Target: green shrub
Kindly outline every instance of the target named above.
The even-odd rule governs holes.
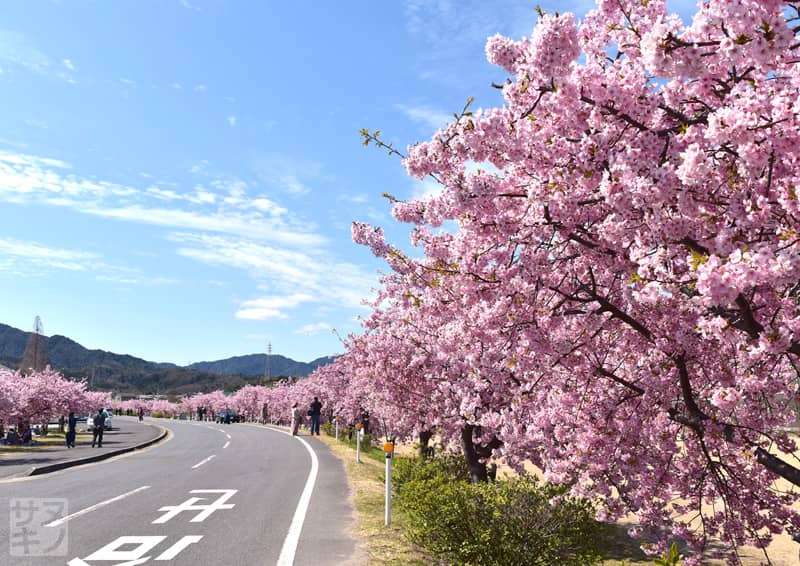
[[[408,534],[411,539],[449,563],[471,566],[496,565],[589,565],[599,562],[600,527],[593,519],[594,513],[589,503],[566,495],[567,487],[538,483],[534,477],[522,477],[491,483],[471,484],[464,480],[465,470],[457,479],[442,471],[454,465],[456,457],[439,465],[436,458],[431,464],[400,463],[399,481],[396,500],[408,517]]]
[[[392,469],[392,485],[396,491],[408,481],[432,480],[440,476],[447,478],[451,481],[469,481],[469,477],[465,458],[460,453],[442,453],[435,458],[423,461],[416,458],[402,457],[394,457]]]

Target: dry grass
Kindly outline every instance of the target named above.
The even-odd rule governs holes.
[[[359,544],[359,564],[370,565],[377,564],[419,566],[434,564],[435,560],[408,540],[402,530],[405,518],[395,506],[392,510],[392,525],[384,526],[384,462],[362,454],[362,464],[355,463],[355,451],[344,443],[337,443],[333,438],[323,435],[318,437],[328,444],[335,456],[342,460],[347,474],[356,515],[353,533]]]

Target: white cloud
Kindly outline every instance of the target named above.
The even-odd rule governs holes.
[[[442,187],[438,182],[427,176],[424,180],[414,180],[412,187],[412,198],[416,200],[426,200],[441,193]]]
[[[72,271],[84,271],[90,269],[100,256],[96,254],[82,251],[48,247],[37,242],[27,242],[11,239],[0,239],[0,256],[6,256],[5,259],[16,258],[14,264],[19,263],[20,260],[38,267],[45,267],[61,269]]]
[[[200,187],[188,192],[151,187],[144,189],[84,178],[69,172],[70,166],[62,161],[0,151],[0,202],[43,204],[71,209],[86,214],[177,229],[186,229],[227,234],[255,240],[270,241],[283,245],[317,247],[325,244],[326,240],[316,229],[314,225],[297,219],[286,209],[262,196],[249,197],[247,184],[238,178],[214,179],[211,183],[212,189]]]
[[[119,83],[120,82],[127,86],[131,87],[135,87],[137,86],[137,82],[131,79],[123,77],[119,79]]]
[[[32,277],[43,276],[54,271],[61,271],[94,273],[97,281],[106,281],[128,285],[156,285],[175,284],[177,280],[161,276],[148,276],[137,269],[105,263],[100,254],[79,250],[51,247],[39,242],[0,238],[0,272],[9,272],[22,277]]]
[[[322,165],[318,162],[294,157],[278,153],[267,153],[255,156],[252,160],[252,167],[259,180],[269,185],[280,189],[292,195],[304,195],[311,192],[310,182],[325,178]]]
[[[232,127],[235,127],[237,123],[237,117],[234,115],[229,115],[227,119],[228,124]]]
[[[170,84],[170,87],[176,90],[178,90],[182,89],[182,84],[179,82],[175,81]]]
[[[75,71],[75,66],[71,60],[69,59],[65,59],[61,62],[67,69],[71,71]]]
[[[170,239],[178,244],[177,254],[205,263],[231,267],[244,271],[258,282],[269,282],[268,287],[284,293],[300,293],[315,297],[318,302],[338,307],[361,307],[362,299],[370,294],[371,288],[377,284],[377,276],[354,264],[334,260],[328,250],[304,247],[300,251],[271,246],[244,239],[189,233],[175,233],[170,235]]]
[[[319,323],[308,324],[301,327],[293,331],[294,334],[300,334],[310,336],[316,335],[323,331],[328,331],[332,330],[332,326],[330,324],[323,322],[317,322]]]
[[[455,121],[454,117],[450,114],[424,105],[416,106],[398,104],[394,107],[403,112],[407,117],[416,122],[421,123],[435,130],[446,127],[449,123]]]
[[[236,317],[241,319],[256,320],[279,319],[284,319],[289,317],[282,311],[293,308],[303,303],[313,301],[313,296],[302,294],[293,294],[286,296],[279,296],[265,297],[249,300],[242,302],[239,309],[236,313]]]
[[[193,90],[196,92],[204,92],[207,90],[207,86],[203,84],[199,84],[195,86]]]

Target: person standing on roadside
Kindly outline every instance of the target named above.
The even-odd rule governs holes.
[[[69,448],[75,447],[77,420],[73,411],[70,411],[68,416],[67,423],[66,442],[66,446]]]
[[[312,437],[315,433],[318,437],[320,433],[320,420],[322,404],[315,395],[309,409],[309,414],[311,421],[311,433]]]
[[[144,411],[145,410],[141,407],[139,407],[138,412],[138,419],[140,422],[143,421]]]
[[[293,402],[291,409],[291,427],[292,437],[297,435],[301,420],[301,413],[298,407],[298,402]]]
[[[92,448],[97,444],[99,448],[103,446],[102,445],[103,435],[106,417],[104,410],[101,407],[93,417],[93,433]]]

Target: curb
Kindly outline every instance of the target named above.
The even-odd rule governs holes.
[[[137,445],[119,449],[89,457],[80,459],[70,460],[33,468],[27,473],[22,476],[35,476],[53,472],[72,467],[104,460],[123,454],[148,447],[163,440],[168,434],[168,430],[160,425],[152,424],[149,426],[154,426],[160,429],[160,433],[154,438]]]

